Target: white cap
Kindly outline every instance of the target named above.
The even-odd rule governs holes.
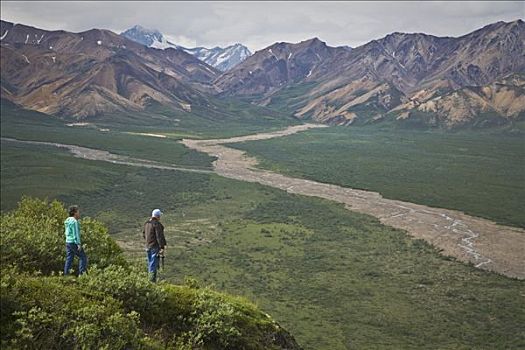
[[[155,217],[160,218],[163,213],[162,213],[160,209],[154,209],[152,212],[152,217]]]

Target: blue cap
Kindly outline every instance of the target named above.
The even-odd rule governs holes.
[[[152,212],[152,217],[155,217],[160,218],[163,213],[162,213],[160,209],[154,209]]]

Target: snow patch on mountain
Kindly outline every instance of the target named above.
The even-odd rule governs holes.
[[[27,56],[22,54],[23,57],[28,64],[32,64],[31,63],[28,58]]]
[[[158,40],[153,41],[153,42],[150,46],[150,47],[159,49],[174,48],[178,48],[178,46],[168,41],[163,37],[162,37],[160,41]]]

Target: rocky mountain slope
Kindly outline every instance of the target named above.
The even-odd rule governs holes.
[[[258,103],[279,108],[287,107],[296,117],[341,125],[382,120],[388,113],[406,108],[406,103],[413,101],[420,103],[468,87],[480,87],[490,84],[511,74],[525,71],[525,24],[521,19],[510,23],[502,22],[495,23],[458,38],[446,37],[442,38],[424,34],[394,33],[351,50],[329,47],[322,43],[312,40],[298,44],[279,43],[259,51],[229,72],[221,75],[214,83],[223,94],[247,97]],[[439,120],[449,127],[471,119],[473,111],[467,112],[463,109],[450,118],[443,104],[439,104],[434,108],[427,110],[429,114],[440,115]],[[287,48],[294,48],[309,42],[309,58],[295,71],[289,68],[297,66],[291,49],[285,50],[286,54],[273,55],[277,45]],[[525,108],[520,97],[524,86],[518,84],[512,88],[518,91],[511,114],[501,114],[499,109],[490,109],[490,113],[507,120],[518,118]],[[455,99],[465,105],[469,95],[457,93]]]
[[[167,40],[162,33],[157,30],[148,29],[137,25],[121,33],[121,35],[127,38],[149,47],[162,49],[169,48],[181,49],[221,71],[227,71],[245,60],[251,53],[248,48],[243,45],[238,43],[224,48],[216,47],[210,49],[205,47],[187,48],[177,45]]]
[[[415,98],[394,108],[389,114],[396,116],[396,120],[421,119],[432,125],[443,124],[447,127],[451,127],[468,124],[484,125],[503,124],[514,119],[525,117],[525,76],[518,74],[512,74],[500,80],[484,86],[471,86],[452,91],[420,102]]]
[[[290,113],[297,118],[339,125],[371,123],[386,120],[419,123],[449,128],[461,125],[482,125],[510,123],[523,118],[525,111],[522,78],[525,70],[525,24],[521,19],[511,22],[497,22],[460,37],[440,37],[419,33],[393,33],[356,48],[330,46],[316,38],[297,43],[276,43],[249,56],[243,45],[234,45],[226,49],[182,48],[166,40],[161,33],[136,26],[121,35],[105,30],[95,29],[80,33],[50,31],[2,21],[0,34],[1,56],[1,97],[27,108],[47,113],[82,118],[118,112],[140,111],[159,104],[179,111],[190,111],[192,106],[217,111],[222,108],[213,104],[219,98],[236,98]],[[231,68],[231,60],[242,61]],[[199,60],[197,56],[218,68]]]
[[[282,42],[274,44],[262,50],[258,51],[233,69],[220,76],[213,84],[225,95],[248,96],[261,96],[272,93],[289,84],[308,80],[314,70],[330,61],[339,54],[349,52],[347,48],[331,48],[317,38],[313,38],[296,44]]]
[[[181,110],[190,110],[192,104],[205,105],[209,104],[209,97],[202,91],[210,91],[209,83],[219,75],[219,71],[181,50],[173,49],[160,50],[146,47],[109,31],[95,29],[80,33],[73,33],[62,31],[47,31],[28,26],[2,21],[0,29],[1,47],[1,85],[2,97],[25,107],[46,113],[80,118],[118,112],[138,111],[155,104],[160,104]]]

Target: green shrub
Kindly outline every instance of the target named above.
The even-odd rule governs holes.
[[[104,269],[94,268],[90,270],[88,275],[83,275],[78,281],[79,285],[84,289],[93,291],[97,291],[105,295],[109,295],[121,301],[126,312],[136,311],[144,323],[150,326],[164,322],[159,316],[163,313],[163,306],[167,293],[159,286],[151,283],[148,278],[147,272],[138,270],[138,268],[126,267],[112,265]]]
[[[198,287],[191,281],[192,287],[171,285],[167,284],[162,286],[167,291],[167,297],[164,306],[165,314],[172,317],[166,320],[166,328],[175,331],[171,336],[173,346],[182,349],[199,349],[203,348],[222,349],[278,349],[289,346],[292,350],[298,346],[291,336],[277,325],[269,316],[263,313],[253,304],[243,298],[231,296],[216,292],[206,287]]]
[[[121,302],[110,296],[96,291],[90,291],[79,287],[76,280],[72,278],[33,276],[20,274],[14,275],[8,272],[8,283],[2,283],[2,315],[5,311],[10,310],[10,315],[6,317],[7,323],[2,322],[2,330],[1,334],[2,348],[31,349],[121,349],[132,348],[137,349],[146,347],[147,340],[139,325],[138,315],[135,311],[127,312],[123,311]]]
[[[233,305],[226,303],[205,290],[197,292],[197,297],[194,302],[192,311],[189,319],[193,326],[184,336],[187,337],[187,344],[193,347],[202,346],[206,343],[212,343],[221,348],[233,347],[237,348],[241,333],[235,321],[242,315]]]
[[[65,256],[65,250],[64,221],[67,216],[66,210],[60,202],[35,199],[24,197],[19,204],[17,209],[10,213],[1,215],[0,266],[16,265],[19,270],[31,272],[40,271],[45,274],[63,271]],[[107,229],[100,223],[89,218],[81,219],[82,235],[82,242],[86,246],[85,250],[88,257],[89,264],[104,267],[114,264],[123,265],[125,261],[121,250],[113,239],[108,235]]]

